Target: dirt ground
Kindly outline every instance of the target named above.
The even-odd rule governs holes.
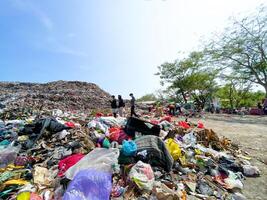
[[[221,115],[205,115],[203,119],[190,119],[193,121],[202,121],[206,127],[212,129],[221,136],[226,136],[234,142],[240,145],[240,149],[247,151],[252,159],[250,162],[255,165],[259,168],[261,172],[261,176],[256,178],[246,178],[244,185],[243,194],[250,200],[267,200],[267,163],[265,164],[264,159],[266,163],[267,161],[267,117],[251,116],[241,116]]]

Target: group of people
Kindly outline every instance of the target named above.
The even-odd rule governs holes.
[[[262,110],[265,115],[267,115],[267,98],[265,98],[262,102],[258,102],[258,106],[257,104],[258,109]]]
[[[120,117],[124,117],[124,113],[125,103],[121,95],[118,95],[118,101],[114,95],[112,95],[112,100],[110,101],[111,105],[112,113],[115,118],[117,117],[117,115],[118,113]],[[130,102],[131,108],[131,114],[129,115],[133,116],[138,117],[138,116],[135,111],[135,100],[136,102],[135,98],[131,92],[129,95],[131,98]]]

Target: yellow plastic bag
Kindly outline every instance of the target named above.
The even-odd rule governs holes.
[[[178,160],[179,158],[180,156],[181,158],[181,150],[179,146],[173,139],[170,138],[166,140],[166,146],[167,148],[174,160]]]
[[[179,160],[182,166],[185,166],[183,167],[187,166],[188,163],[185,156],[184,155],[180,157]]]
[[[30,192],[22,192],[18,194],[16,200],[30,200],[30,195],[31,197]]]

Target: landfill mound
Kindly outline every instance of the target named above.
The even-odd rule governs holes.
[[[213,199],[242,200],[246,199],[242,193],[245,178],[261,176],[259,169],[251,164],[249,155],[228,139],[219,137],[215,132],[207,128],[200,122],[196,124],[185,121],[179,121],[171,116],[156,117],[155,113],[138,112],[141,118],[129,117],[129,118],[106,116],[102,113],[88,116],[84,112],[74,113],[57,110],[52,116],[36,116],[26,113],[23,120],[10,120],[0,121],[0,199],[7,199],[28,200],[32,199],[45,200],[89,200],[93,199],[102,200],[168,200]]]
[[[91,83],[75,81],[56,81],[42,84],[36,83],[25,83],[0,82],[0,109],[6,108],[19,109],[40,109],[44,108],[49,109],[74,110],[84,111],[82,110],[101,108],[107,108],[109,105],[108,101],[111,95],[100,88],[100,87],[95,84]]]

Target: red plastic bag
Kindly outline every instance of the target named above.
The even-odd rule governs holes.
[[[100,117],[104,116],[104,114],[100,112],[99,112],[95,114],[96,117]]]
[[[75,126],[76,125],[72,122],[66,122],[65,125],[69,127],[74,128]]]
[[[178,124],[180,126],[186,129],[190,128],[189,124],[187,122],[183,121],[179,121]]]
[[[111,140],[109,141],[116,141],[120,144],[122,144],[122,141],[125,140],[131,139],[131,137],[130,137],[124,132],[125,131],[119,128],[113,127],[109,129],[109,137],[107,137]]]
[[[153,124],[157,125],[158,123],[159,125],[159,121],[157,120],[151,120],[150,122]]]
[[[126,140],[133,139],[125,133],[123,129],[122,131],[121,129],[120,134],[118,141],[119,144],[122,144],[123,140]]]
[[[196,127],[200,128],[204,128],[204,124],[200,122],[198,122],[198,126]]]
[[[109,133],[109,139],[112,141],[118,141],[120,134],[121,129],[120,128],[112,127],[110,129],[109,127],[109,131],[110,135]]]
[[[59,161],[58,165],[59,169],[59,171],[58,176],[60,177],[64,176],[64,174],[71,166],[75,165],[78,161],[84,157],[84,155],[79,153],[78,154],[74,154],[67,157]]]

